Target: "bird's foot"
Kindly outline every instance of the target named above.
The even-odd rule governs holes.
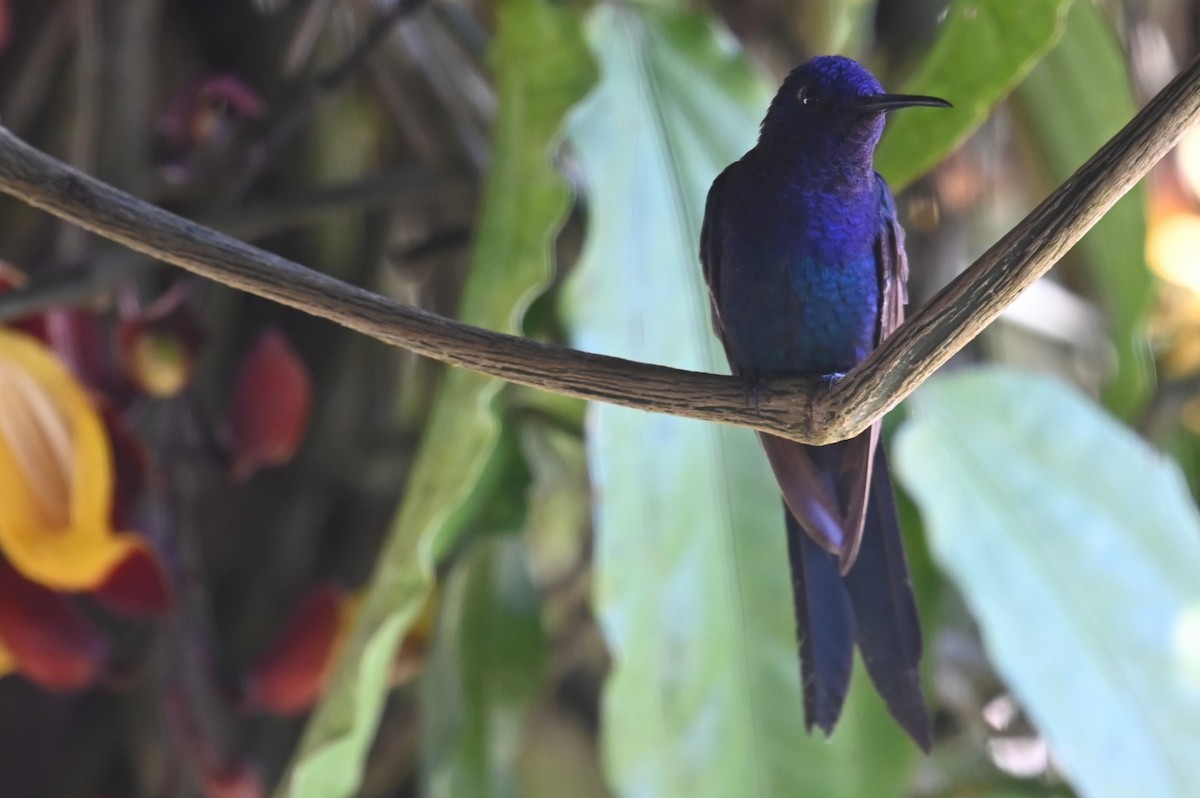
[[[834,372],[823,375],[824,381],[825,379],[827,389],[832,387],[846,376],[846,373],[838,372]]]

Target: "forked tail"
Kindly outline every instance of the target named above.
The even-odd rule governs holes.
[[[785,508],[788,548],[799,642],[806,723],[830,733],[837,722],[847,694],[853,663],[853,645],[857,642],[869,674],[895,720],[926,753],[932,745],[931,721],[920,688],[921,633],[904,551],[886,459],[881,446],[876,449],[862,544],[852,568],[844,577],[839,574],[838,558],[815,543]]]

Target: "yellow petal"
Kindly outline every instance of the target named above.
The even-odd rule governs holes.
[[[114,533],[109,524],[113,479],[112,454],[104,425],[86,391],[48,349],[30,336],[0,328],[0,546],[18,571],[46,586],[64,590],[85,590],[96,586],[133,548],[143,544],[134,536]]]
[[[27,578],[52,589],[75,592],[92,590],[100,586],[116,567],[137,549],[144,547],[144,542],[136,535],[125,533],[114,533],[108,529],[88,529],[73,527],[66,530],[51,532],[33,529],[17,530],[10,536],[0,527],[0,545],[9,561]]]
[[[140,385],[151,397],[166,398],[176,395],[186,387],[191,376],[193,363],[191,355],[181,341],[169,335],[145,331],[133,341],[129,353],[130,369]]]

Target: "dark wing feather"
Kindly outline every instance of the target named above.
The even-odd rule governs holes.
[[[856,638],[869,674],[890,712],[900,725],[924,751],[928,752],[932,744],[931,721],[922,695],[919,669],[922,652],[922,635],[905,556],[884,449],[880,446],[875,453],[874,473],[863,545],[855,566],[844,578],[856,621]]]
[[[885,181],[877,174],[877,186],[880,197],[881,227],[876,247],[876,255],[879,271],[881,295],[880,329],[877,345],[892,334],[903,321],[907,300],[907,283],[909,271],[904,244],[904,232],[898,221],[894,200]]]
[[[724,343],[724,334],[719,312],[721,248],[716,230],[720,222],[720,201],[723,183],[726,173],[722,172],[713,182],[708,193],[700,238],[700,257],[705,281],[709,289],[714,331],[717,337]],[[736,366],[728,356],[731,368],[736,372]]]
[[[846,544],[847,537],[843,519],[843,511],[834,493],[835,489],[827,467],[822,461],[836,459],[831,455],[838,454],[851,442],[841,442],[828,447],[812,447],[789,440],[760,433],[759,437],[787,507],[809,535],[826,551],[840,556]],[[837,457],[839,463],[846,458]]]
[[[841,481],[846,487],[842,500],[844,524],[846,538],[838,553],[839,570],[843,574],[848,573],[856,559],[863,538],[869,499],[869,487],[872,481],[873,455],[880,439],[881,422],[876,421],[866,430],[854,438],[833,445],[838,455],[837,467],[842,475]]]

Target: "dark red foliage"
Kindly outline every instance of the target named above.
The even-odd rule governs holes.
[[[17,661],[20,672],[33,681],[48,689],[66,691],[80,689],[91,685],[102,670],[109,652],[108,642],[84,616],[68,597],[26,579],[7,563],[0,563],[0,640]]]
[[[295,609],[284,630],[274,643],[255,664],[244,682],[247,706],[275,714],[286,715],[301,712],[310,707],[322,691],[341,628],[342,608],[346,600],[345,591],[336,585],[324,585],[310,592]]]
[[[107,607],[122,614],[136,616],[157,616],[169,612],[173,607],[173,595],[165,574],[159,562],[149,548],[133,551],[105,580],[91,595]]]
[[[129,384],[117,366],[109,335],[98,316],[88,308],[62,307],[46,311],[43,316],[48,344],[79,381],[94,391],[104,395],[110,401],[118,402],[129,393]]]
[[[292,459],[304,436],[311,410],[312,390],[310,373],[280,330],[268,327],[258,338],[241,363],[227,410],[224,428],[233,461],[232,472],[235,478],[244,479],[261,467],[285,464]]]

